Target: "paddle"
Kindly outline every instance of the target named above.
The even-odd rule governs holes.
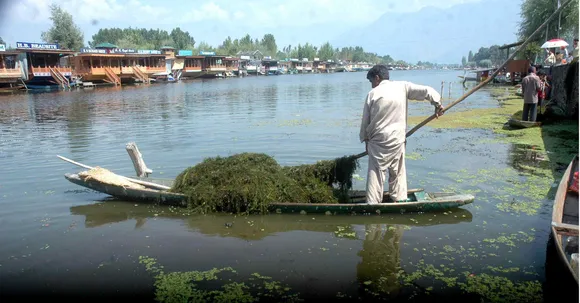
[[[545,28],[550,21],[568,4],[573,0],[568,0],[560,6],[557,10],[553,12],[551,16],[526,39],[512,54],[512,55],[485,80],[466,93],[458,99],[452,103],[442,109],[443,114],[444,113],[451,108],[464,100],[469,96],[484,86],[495,78],[499,73],[516,55],[520,51],[531,42],[532,38],[537,34],[544,28]],[[406,133],[407,138],[429,122],[436,118],[436,114],[433,114]],[[361,153],[354,156],[355,160],[361,158],[367,155],[367,151]]]

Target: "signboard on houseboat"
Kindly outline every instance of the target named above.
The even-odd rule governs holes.
[[[239,59],[244,60],[250,60],[250,56],[244,55],[239,57],[241,58]]]
[[[138,53],[141,54],[161,54],[161,51],[157,50],[138,50]]]
[[[81,53],[85,53],[102,54],[106,54],[109,52],[105,49],[95,49],[85,48],[81,48],[80,51]]]
[[[215,52],[200,51],[199,54],[203,56],[215,56]]]
[[[58,44],[54,43],[51,44],[47,43],[35,43],[21,42],[17,42],[16,44],[17,48],[24,49],[31,49],[52,50],[58,50],[60,49]]]
[[[0,51],[6,51],[6,47],[5,44],[0,44]]]
[[[192,50],[179,50],[178,53],[179,56],[192,56],[193,54]]]
[[[110,53],[124,54],[128,54],[137,53],[137,50],[133,49],[115,48],[116,49],[112,49],[111,48]]]

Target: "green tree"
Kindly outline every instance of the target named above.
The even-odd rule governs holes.
[[[84,45],[84,36],[80,29],[73,21],[72,15],[65,11],[55,4],[50,4],[51,15],[50,20],[52,20],[53,24],[49,30],[41,33],[41,37],[44,42],[51,43],[57,43],[62,47],[66,49],[76,50],[82,48]]]
[[[4,40],[0,37],[0,44],[5,44]]]
[[[478,62],[478,66],[486,68],[490,68],[492,65],[492,61],[489,59],[483,59]]]
[[[329,42],[326,42],[326,43],[322,45],[318,51],[318,55],[319,59],[324,61],[329,60],[334,58],[334,50],[332,46]]]
[[[260,45],[265,51],[265,55],[274,56],[276,55],[277,51],[277,47],[275,37],[271,34],[265,34],[262,39],[260,43]]]
[[[472,62],[473,60],[473,53],[470,49],[467,60],[468,62]]]
[[[461,63],[463,67],[466,66],[467,60],[465,56],[463,56],[462,59]]]
[[[195,40],[187,31],[183,31],[178,27],[174,29],[171,32],[170,36],[174,43],[174,47],[179,50],[182,49],[193,49],[195,46],[196,41]]]
[[[521,40],[525,39],[531,35],[557,8],[558,4],[558,0],[523,0],[521,7],[521,19],[518,34]],[[578,33],[578,10],[579,12],[578,0],[573,0],[570,4],[561,11],[560,19],[557,17],[548,24],[547,35],[547,39],[557,38],[561,37],[570,38]],[[543,43],[546,38],[546,29],[532,39],[534,41]],[[561,28],[558,36],[558,21]]]

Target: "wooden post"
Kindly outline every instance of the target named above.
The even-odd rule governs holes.
[[[134,165],[135,170],[138,177],[148,177],[152,172],[152,170],[148,168],[147,167],[137,146],[135,142],[131,142],[126,145],[126,149]]]
[[[452,86],[452,82],[449,82],[448,92],[449,94],[449,99],[451,99],[451,94]]]
[[[441,93],[440,94],[443,99],[444,87],[444,81],[442,81],[441,84]]]

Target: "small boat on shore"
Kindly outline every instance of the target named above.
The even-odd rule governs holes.
[[[519,120],[512,118],[510,118],[507,123],[508,123],[509,126],[516,128],[525,128],[536,127],[541,126],[542,123],[538,121],[529,121]]]
[[[551,233],[560,261],[570,272],[578,284],[578,234],[579,220],[578,216],[579,210],[579,200],[577,188],[578,172],[578,155],[576,155],[567,168],[560,182],[554,201],[551,228]]]
[[[408,202],[387,202],[388,192],[384,191],[384,203],[376,204],[370,204],[366,203],[365,191],[350,191],[349,195],[350,199],[349,203],[316,204],[312,203],[270,203],[268,212],[285,213],[317,213],[344,214],[361,213],[365,214],[372,213],[393,213],[416,212],[444,211],[472,203],[476,197],[470,194],[459,194],[446,192],[436,193],[429,193],[421,189],[408,189]],[[114,197],[121,200],[176,206],[187,206],[187,196],[169,191],[173,183],[173,179],[160,179],[145,177],[130,178],[116,174],[103,168],[88,166],[63,157],[57,156],[68,162],[89,169],[78,174],[72,173],[65,174],[65,178],[70,182]]]

